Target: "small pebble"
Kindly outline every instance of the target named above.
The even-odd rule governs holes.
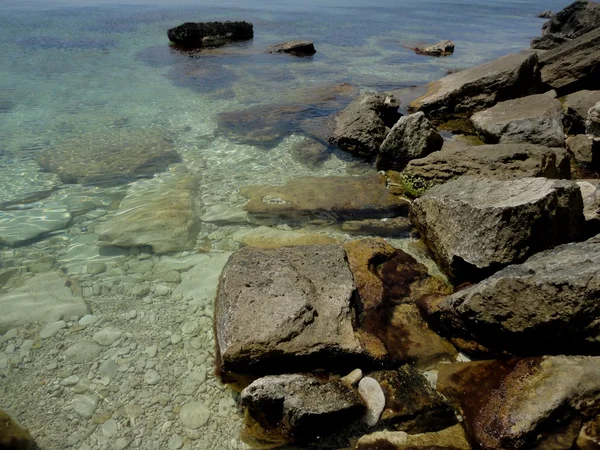
[[[155,385],[159,382],[161,378],[159,373],[155,370],[151,369],[147,371],[146,372],[144,376],[144,380],[147,384],[151,385]]]
[[[43,328],[40,332],[40,337],[43,339],[47,339],[55,335],[60,330],[66,327],[67,326],[65,321],[61,320],[50,324]]]
[[[79,320],[78,324],[83,326],[87,326],[92,325],[98,321],[100,319],[96,316],[92,315],[90,315],[89,314],[84,316]]]
[[[191,402],[183,406],[180,411],[180,419],[182,424],[186,427],[194,430],[206,425],[208,421],[210,416],[210,412],[202,403],[196,402]]]

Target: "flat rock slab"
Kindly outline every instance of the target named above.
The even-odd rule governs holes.
[[[287,53],[292,54],[298,56],[310,56],[316,53],[315,47],[313,42],[304,40],[296,40],[274,45],[268,48],[268,51],[272,53]]]
[[[444,271],[457,282],[466,281],[477,281],[507,265],[522,262],[533,254],[560,244],[576,240],[582,235],[584,226],[583,205],[580,191],[576,183],[563,180],[552,180],[541,178],[527,178],[509,181],[503,181],[465,176],[442,185],[435,186],[412,204],[411,219]]]
[[[512,265],[496,273],[478,284],[457,292],[429,308],[429,319],[443,328],[448,335],[475,342],[494,351],[506,351],[522,355],[541,354],[579,354],[600,351],[600,333],[597,324],[600,319],[600,236],[584,242],[563,245],[534,255],[522,264]]]
[[[13,245],[17,245],[44,235],[50,232],[66,228],[71,220],[71,214],[68,208],[58,203],[49,202],[43,207],[28,209],[8,211],[0,211],[0,244]]]
[[[292,180],[282,186],[249,186],[240,190],[240,194],[250,199],[245,208],[252,223],[275,222],[279,220],[305,221],[310,220],[346,220],[400,216],[408,213],[410,202],[406,199],[392,195],[387,191],[385,177],[378,174],[358,177],[303,177]]]
[[[83,316],[89,313],[89,309],[81,297],[74,296],[71,290],[67,285],[67,280],[52,271],[31,277],[23,286],[14,289],[0,296],[0,335],[10,329],[37,322],[52,323],[64,318],[69,319],[73,316]]]
[[[252,247],[267,248],[275,248],[305,245],[337,244],[339,241],[333,237],[325,234],[297,231],[286,231],[264,226],[260,226],[249,230],[241,230],[233,234],[233,239],[236,241]]]
[[[410,108],[434,116],[438,116],[455,112],[475,111],[491,106],[497,102],[536,93],[539,82],[539,71],[537,65],[538,57],[534,54],[512,54],[471,69],[464,70],[447,76],[439,80],[429,84],[427,93],[411,103]]]
[[[546,357],[439,365],[437,389],[458,406],[472,441],[480,448],[488,450],[496,449],[571,448],[579,433],[582,423],[595,417],[598,413],[598,393],[600,389],[600,357],[556,356]]]
[[[589,90],[582,90],[566,96],[561,99],[565,113],[564,120],[564,128],[566,133],[570,135],[576,135],[585,133],[585,124],[589,111],[596,103],[600,102],[600,90],[591,91]]]
[[[417,188],[424,188],[449,181],[464,175],[480,175],[490,179],[507,180],[529,177],[542,177],[554,179],[571,179],[570,159],[568,153],[563,149],[527,144],[500,144],[491,145],[465,147],[450,151],[442,151],[433,153],[424,158],[412,160],[402,172],[402,177],[388,173],[391,182],[401,186],[403,182],[410,182]]]
[[[188,22],[168,30],[168,36],[169,40],[180,46],[189,48],[210,47],[220,46],[232,42],[248,40],[253,38],[254,34],[252,24],[247,22],[206,22],[198,23]]]
[[[345,261],[345,253],[339,245],[303,246],[268,250],[246,247],[233,254],[222,273],[215,305],[215,326],[217,345],[218,370],[225,382],[235,381],[235,374],[251,374],[258,375],[298,369],[308,371],[318,368],[331,368],[342,365],[358,366],[357,360],[346,362],[360,356],[363,350],[354,334],[350,302],[355,288],[352,275]]]
[[[199,182],[194,174],[176,172],[149,180],[140,181],[130,187],[127,195],[122,201],[115,215],[96,227],[99,245],[112,245],[121,247],[144,246],[151,246],[155,253],[164,253],[192,249],[196,243],[199,226],[199,207],[197,197]]]
[[[553,147],[564,147],[563,109],[560,101],[547,93],[501,102],[486,110],[478,112],[470,118],[477,131],[486,143],[530,143]]]

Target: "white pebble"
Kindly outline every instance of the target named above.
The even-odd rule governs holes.
[[[385,406],[385,396],[381,387],[377,381],[370,377],[363,377],[359,383],[358,388],[358,392],[365,402],[367,409],[362,421],[369,426],[373,426],[377,423],[382,412]]]
[[[144,380],[147,384],[151,385],[155,385],[159,382],[161,378],[159,373],[155,370],[151,369],[147,371],[146,372],[144,376]]]
[[[185,405],[181,408],[180,415],[180,419],[183,425],[188,428],[193,429],[197,429],[207,424],[210,416],[210,412],[202,403],[196,402],[192,402]]]

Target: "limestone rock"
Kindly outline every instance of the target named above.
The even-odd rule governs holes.
[[[0,409],[0,448],[10,450],[28,450],[33,449],[34,445],[33,439],[28,430],[22,427],[6,413]]]
[[[369,219],[344,221],[341,225],[342,232],[355,233],[363,235],[373,235],[385,237],[393,237],[406,236],[412,227],[410,220],[406,217],[395,217],[397,218]]]
[[[600,232],[600,189],[598,180],[581,180],[577,182],[582,195],[584,207],[584,214],[586,221],[586,236],[594,236]]]
[[[477,284],[457,292],[438,303],[426,306],[430,322],[437,324],[450,335],[474,341],[490,349],[524,355],[539,354],[585,354],[589,352],[597,353],[600,348],[600,306],[600,273],[597,268],[600,263],[600,235],[585,242],[567,244],[536,254],[523,263],[509,266]]]
[[[36,207],[29,209],[2,211],[0,215],[0,244],[11,245],[19,245],[50,232],[62,229],[67,227],[71,220],[71,214],[68,209],[64,205],[51,203],[43,204],[42,207]]]
[[[377,156],[376,165],[378,170],[402,170],[410,160],[424,157],[431,153],[441,149],[443,144],[443,139],[426,117],[422,111],[408,116],[401,117],[391,130],[383,142]]]
[[[37,322],[52,323],[64,318],[69,319],[73,316],[83,316],[89,312],[88,307],[82,298],[74,295],[68,285],[68,280],[53,272],[48,272],[31,277],[21,286],[0,295],[0,334],[10,329]]]
[[[550,147],[564,147],[563,112],[561,103],[547,93],[501,102],[491,108],[472,115],[471,120],[477,131],[487,143],[528,143],[542,145]]]
[[[468,280],[477,281],[507,265],[521,262],[533,254],[560,244],[578,239],[582,235],[584,223],[582,198],[577,185],[569,181],[538,178],[527,178],[509,181],[502,181],[473,177],[462,177],[442,185],[435,186],[413,203],[411,218],[440,265],[457,282]]]
[[[169,40],[183,47],[193,48],[204,47],[213,47],[227,44],[232,42],[248,40],[253,38],[253,24],[246,22],[208,22],[198,23],[188,22],[168,30],[168,36]]]
[[[384,176],[377,174],[357,177],[303,177],[294,179],[282,186],[249,186],[241,189],[239,194],[250,199],[244,208],[249,214],[249,221],[256,223],[275,223],[282,220],[300,221],[313,220],[335,220],[390,217],[407,214],[410,202],[406,199],[392,195],[387,190]]]
[[[53,148],[41,151],[37,158],[37,162],[43,169],[57,174],[64,183],[101,184],[108,184],[125,183],[140,177],[148,177],[165,170],[170,164],[182,161],[171,142],[165,139],[163,135],[150,130],[136,131],[119,130],[108,133],[90,133],[62,143]]]
[[[464,112],[481,110],[498,102],[537,93],[539,81],[538,59],[536,54],[512,54],[490,62],[480,66],[455,73],[429,84],[427,93],[413,102],[410,106],[413,110],[421,111],[433,116],[438,116],[455,112]]]
[[[562,10],[551,16],[547,22],[543,26],[542,30],[544,35],[551,34],[571,39],[575,38],[595,28],[600,27],[600,6],[597,2],[592,2],[577,0]]]
[[[71,361],[77,364],[80,364],[93,361],[95,359],[100,355],[102,349],[97,343],[89,340],[82,340],[76,342],[65,350],[65,356]]]
[[[445,41],[441,41],[437,43],[430,46],[424,47],[418,47],[414,49],[417,54],[437,57],[450,55],[454,53],[455,45],[453,41],[447,40]]]
[[[199,227],[199,206],[196,199],[199,183],[195,175],[187,173],[173,173],[166,176],[138,182],[129,188],[128,194],[121,203],[115,215],[96,227],[100,245],[113,245],[123,247],[150,245],[155,253],[162,253],[186,250],[194,247]]]
[[[596,141],[600,141],[600,101],[589,109],[586,124],[586,134],[591,137]]]
[[[441,450],[445,449],[452,450],[470,450],[471,446],[465,433],[464,428],[460,425],[455,425],[440,431],[417,434],[408,434],[402,431],[380,431],[363,436],[358,441],[355,450],[377,450],[381,449],[392,450]]]
[[[565,113],[564,120],[564,128],[566,133],[570,135],[576,135],[585,133],[585,123],[590,109],[598,102],[600,102],[600,90],[593,91],[587,90],[582,90],[566,96],[561,99]]]
[[[490,179],[507,180],[529,177],[542,177],[554,179],[571,179],[569,154],[563,149],[547,147],[529,144],[498,144],[463,148],[452,151],[444,151],[436,152],[424,158],[412,160],[400,174],[388,172],[389,185],[405,186],[408,182],[413,188],[423,189],[452,180],[464,175],[480,175]]]
[[[396,122],[400,116],[398,112],[399,103],[394,97],[384,94],[366,93],[361,95],[346,108],[336,116],[333,134],[329,140],[330,143],[354,154],[372,158],[376,156],[380,146],[384,140],[388,131],[386,127],[391,128]]]
[[[568,41],[566,38],[552,34],[547,34],[541,37],[537,37],[533,38],[530,45],[532,49],[541,50],[549,50],[554,48]]]
[[[235,381],[235,374],[263,374],[297,370],[308,371],[318,368],[334,368],[360,356],[363,350],[353,331],[350,303],[354,289],[352,276],[345,262],[345,254],[341,247],[333,245],[292,247],[268,250],[246,247],[233,254],[222,273],[215,308],[215,325],[219,366],[218,370],[225,382]],[[356,359],[351,366],[358,366]]]
[[[496,361],[483,361],[439,366],[437,389],[459,406],[468,431],[477,447],[488,450],[502,448],[519,449],[542,448],[571,448],[578,436],[582,421],[590,420],[598,415],[598,397],[600,390],[600,357],[587,357],[547,356],[520,360]]]
[[[366,412],[363,418],[363,422],[368,426],[374,426],[378,421],[386,403],[386,399],[383,390],[377,381],[370,377],[363,377],[358,384],[358,393],[362,398],[366,406]]]
[[[305,40],[294,40],[296,41],[291,41],[280,44],[273,45],[267,50],[272,53],[287,53],[292,54],[298,56],[310,56],[316,53],[315,47],[313,42]]]
[[[326,434],[330,434],[350,425],[361,416],[365,408],[362,400],[355,390],[339,380],[318,378],[308,375],[293,374],[289,375],[267,376],[255,381],[242,391],[241,404],[246,410],[245,428],[242,432],[242,440],[254,446],[261,445],[263,449],[267,445],[274,446],[290,442],[304,443]]]
[[[247,230],[241,230],[233,234],[233,239],[236,241],[252,247],[267,248],[274,248],[305,245],[314,245],[337,244],[338,240],[331,236],[324,234],[299,231],[286,231],[263,226]]]
[[[592,168],[595,166],[600,166],[600,148],[595,151],[595,147],[600,147],[600,146],[596,146],[594,140],[584,134],[572,136],[567,138],[566,143],[567,148],[571,153],[578,164],[585,168]]]

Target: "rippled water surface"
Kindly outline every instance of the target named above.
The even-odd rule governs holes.
[[[240,244],[235,234],[254,227],[245,220],[239,188],[252,184],[280,184],[300,176],[354,176],[374,171],[366,164],[323,144],[330,117],[360,91],[410,88],[444,76],[449,70],[465,68],[526,47],[533,36],[539,35],[542,20],[534,17],[539,11],[564,7],[567,1],[452,1],[414,0],[373,2],[364,0],[187,2],[107,1],[0,1],[0,293],[0,297],[12,294],[37,276],[53,273],[69,276],[71,288],[102,321],[83,327],[74,319],[51,338],[39,339],[40,326],[28,325],[18,328],[16,337],[0,341],[0,385],[0,406],[16,414],[31,430],[43,449],[82,448],[117,448],[126,441],[133,448],[238,448],[239,416],[229,394],[211,375],[214,342],[211,329],[212,297],[223,262]],[[194,251],[157,255],[144,246],[126,249],[98,244],[98,230],[112,218],[124,197],[137,209],[149,197],[158,210],[165,207],[163,193],[190,181],[197,185],[195,204],[202,219]],[[201,52],[183,53],[169,46],[166,30],[184,21],[245,20],[254,23],[255,38],[249,42]],[[64,349],[110,324],[125,333],[108,350],[104,347],[100,361],[112,358],[119,364],[119,375],[108,380],[98,372],[100,364],[72,365],[63,357]],[[72,376],[89,381],[88,388],[103,398],[91,420],[76,414],[74,393],[64,379]],[[178,410],[192,400],[202,402],[212,415],[204,432],[187,431],[179,425]],[[311,58],[265,53],[267,45],[300,38],[314,40],[317,53]],[[406,47],[451,38],[456,44],[456,54],[440,59],[418,56]],[[181,388],[199,366],[208,374],[196,392]],[[305,227],[343,239],[349,237],[333,226],[312,224]],[[143,375],[156,366],[162,381],[157,385],[144,386]],[[175,339],[188,318],[198,316],[199,328]],[[119,423],[116,435],[101,428],[111,415]],[[148,411],[134,420],[127,415],[140,404]],[[158,363],[147,350],[158,344]],[[320,150],[310,153],[297,150],[312,145]],[[153,221],[153,214],[145,212],[140,221]],[[408,237],[394,243],[407,246]]]

